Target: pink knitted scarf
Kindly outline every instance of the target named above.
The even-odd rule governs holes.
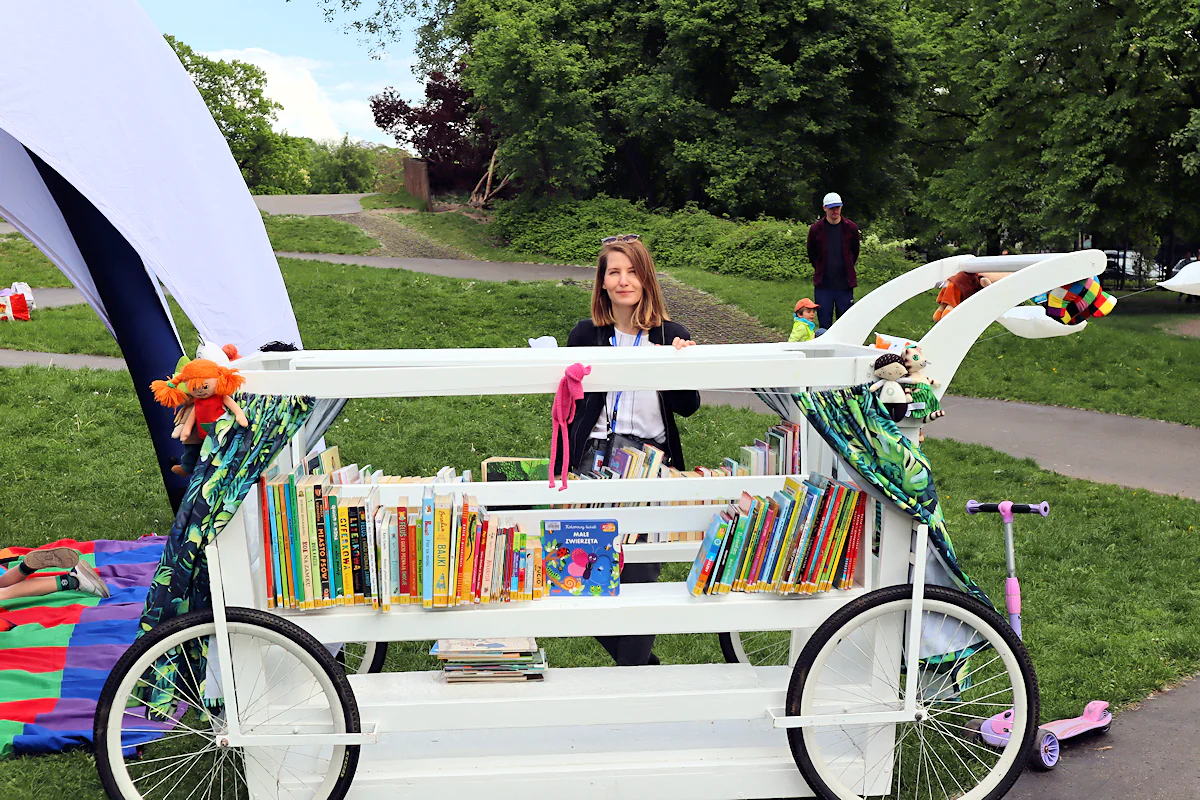
[[[576,363],[566,368],[564,375],[560,382],[552,404],[552,440],[549,469],[549,486],[553,488],[555,484],[555,473],[556,455],[559,451],[560,435],[562,444],[560,468],[561,472],[561,480],[560,491],[567,488],[567,476],[571,458],[568,426],[575,416],[576,402],[583,398],[582,378],[591,373],[591,367]]]

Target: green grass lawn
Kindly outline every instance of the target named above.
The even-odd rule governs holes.
[[[0,236],[0,288],[10,287],[13,282],[20,281],[26,282],[32,287],[59,288],[68,287],[72,285],[62,272],[51,262],[30,242],[19,234],[10,234],[5,236]]]
[[[360,255],[378,247],[379,242],[351,223],[320,216],[284,215],[264,215],[264,224],[274,250],[286,252],[326,253]]]
[[[556,260],[507,248],[491,232],[490,223],[481,223],[458,212],[444,212],[435,214],[394,214],[390,216],[396,221],[433,238],[442,243],[463,251],[478,259],[502,262],[548,263],[562,263]]]

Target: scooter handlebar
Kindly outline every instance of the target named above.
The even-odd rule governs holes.
[[[1008,501],[997,503],[983,503],[973,500],[969,500],[966,505],[966,509],[969,514],[984,513],[1000,513],[1004,518],[1006,522],[1010,522],[1013,514],[1021,513],[1036,514],[1047,517],[1049,513],[1049,504],[1045,501],[1038,504],[1019,504]]]

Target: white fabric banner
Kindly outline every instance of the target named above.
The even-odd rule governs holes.
[[[227,146],[191,80],[169,46],[134,0],[42,0],[6,5],[0,31],[0,129],[34,153],[78,189],[122,233],[207,341],[251,352],[271,339],[301,344],[291,304],[258,211]],[[0,151],[0,213],[51,257],[104,317],[77,249],[64,243],[62,218],[44,207],[47,194],[26,177],[6,183],[33,168],[26,154],[23,166],[11,143]],[[12,198],[17,192],[26,195],[24,207]]]

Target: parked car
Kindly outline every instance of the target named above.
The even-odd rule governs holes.
[[[1123,288],[1128,283],[1134,284],[1139,283],[1139,277],[1143,283],[1152,283],[1165,279],[1165,268],[1149,257],[1143,257],[1140,277],[1138,271],[1139,254],[1131,251],[1105,250],[1106,268],[1100,277],[1101,284],[1106,287]]]

